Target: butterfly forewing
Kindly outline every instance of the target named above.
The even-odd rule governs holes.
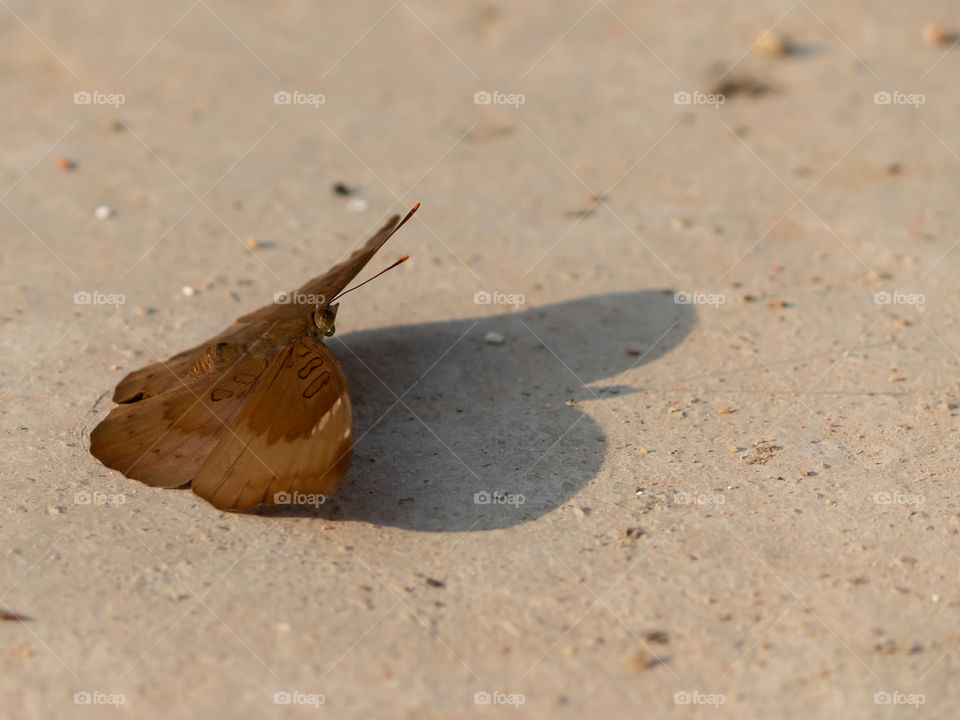
[[[359,249],[355,251],[344,261],[336,265],[323,275],[309,281],[295,291],[294,297],[321,298],[326,301],[332,301],[349,284],[390,237],[405,224],[419,207],[418,203],[401,221],[399,215],[392,216],[384,226]],[[238,319],[238,323],[286,318],[295,316],[302,312],[304,306],[293,303],[280,304],[274,303]]]

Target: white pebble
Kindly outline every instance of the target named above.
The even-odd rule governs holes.
[[[102,220],[108,219],[114,215],[114,211],[110,207],[103,205],[97,207],[94,214],[96,218]]]
[[[181,288],[181,293],[186,297],[191,297],[195,295],[196,291],[192,286],[186,285]]]
[[[493,345],[499,345],[504,344],[505,340],[504,336],[500,334],[493,331],[487,331],[485,338],[486,342]]]
[[[364,212],[367,208],[367,202],[363,198],[355,197],[349,200],[347,204],[347,210],[354,212]]]

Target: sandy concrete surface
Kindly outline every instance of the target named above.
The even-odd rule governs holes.
[[[323,717],[349,718],[568,717],[831,718],[956,717],[960,691],[960,510],[957,493],[960,125],[960,49],[950,49],[960,16],[948,2],[527,2],[302,2],[46,3],[6,0],[0,9],[4,111],[0,115],[0,414],[4,444],[0,464],[0,718]],[[344,300],[331,346],[349,378],[358,442],[343,486],[320,507],[223,514],[188,491],[151,489],[102,466],[88,452],[90,431],[111,407],[107,394],[126,372],[194,345],[342,258],[392,213],[424,206],[372,263],[372,271],[409,252],[412,261]]]

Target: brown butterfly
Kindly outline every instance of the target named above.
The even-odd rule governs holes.
[[[201,345],[128,374],[116,387],[112,399],[118,404],[92,432],[90,452],[108,467],[155,487],[179,487],[191,482],[193,491],[221,510],[246,510],[261,504],[289,503],[299,495],[321,497],[335,490],[346,472],[352,453],[352,414],[346,379],[340,366],[321,338],[334,335],[339,295],[379,249],[419,209],[419,203],[401,220],[396,215],[346,260],[279,301],[244,316],[220,334]]]

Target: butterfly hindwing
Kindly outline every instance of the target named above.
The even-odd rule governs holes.
[[[217,343],[197,353],[184,377],[177,377],[168,370],[170,388],[115,407],[91,433],[91,452],[106,465],[152,486],[179,487],[189,482],[240,409],[267,368],[266,358],[256,352],[240,355],[240,349],[225,343]]]
[[[229,347],[234,356],[239,357],[258,352],[265,336],[275,333],[279,330],[277,321],[264,321],[253,323],[235,323],[218,335],[201,345],[181,352],[165,360],[153,363],[130,373],[116,386],[113,396],[114,403],[135,402],[179,387],[191,378],[205,373],[209,366],[204,367],[204,355],[210,348]]]
[[[280,353],[245,404],[197,472],[192,485],[194,491],[220,509],[245,510],[261,504],[284,503],[284,492],[296,499],[296,494],[320,496],[332,492],[345,474],[350,461],[352,442],[352,416],[345,375],[330,350],[317,339],[307,335],[290,342]]]

